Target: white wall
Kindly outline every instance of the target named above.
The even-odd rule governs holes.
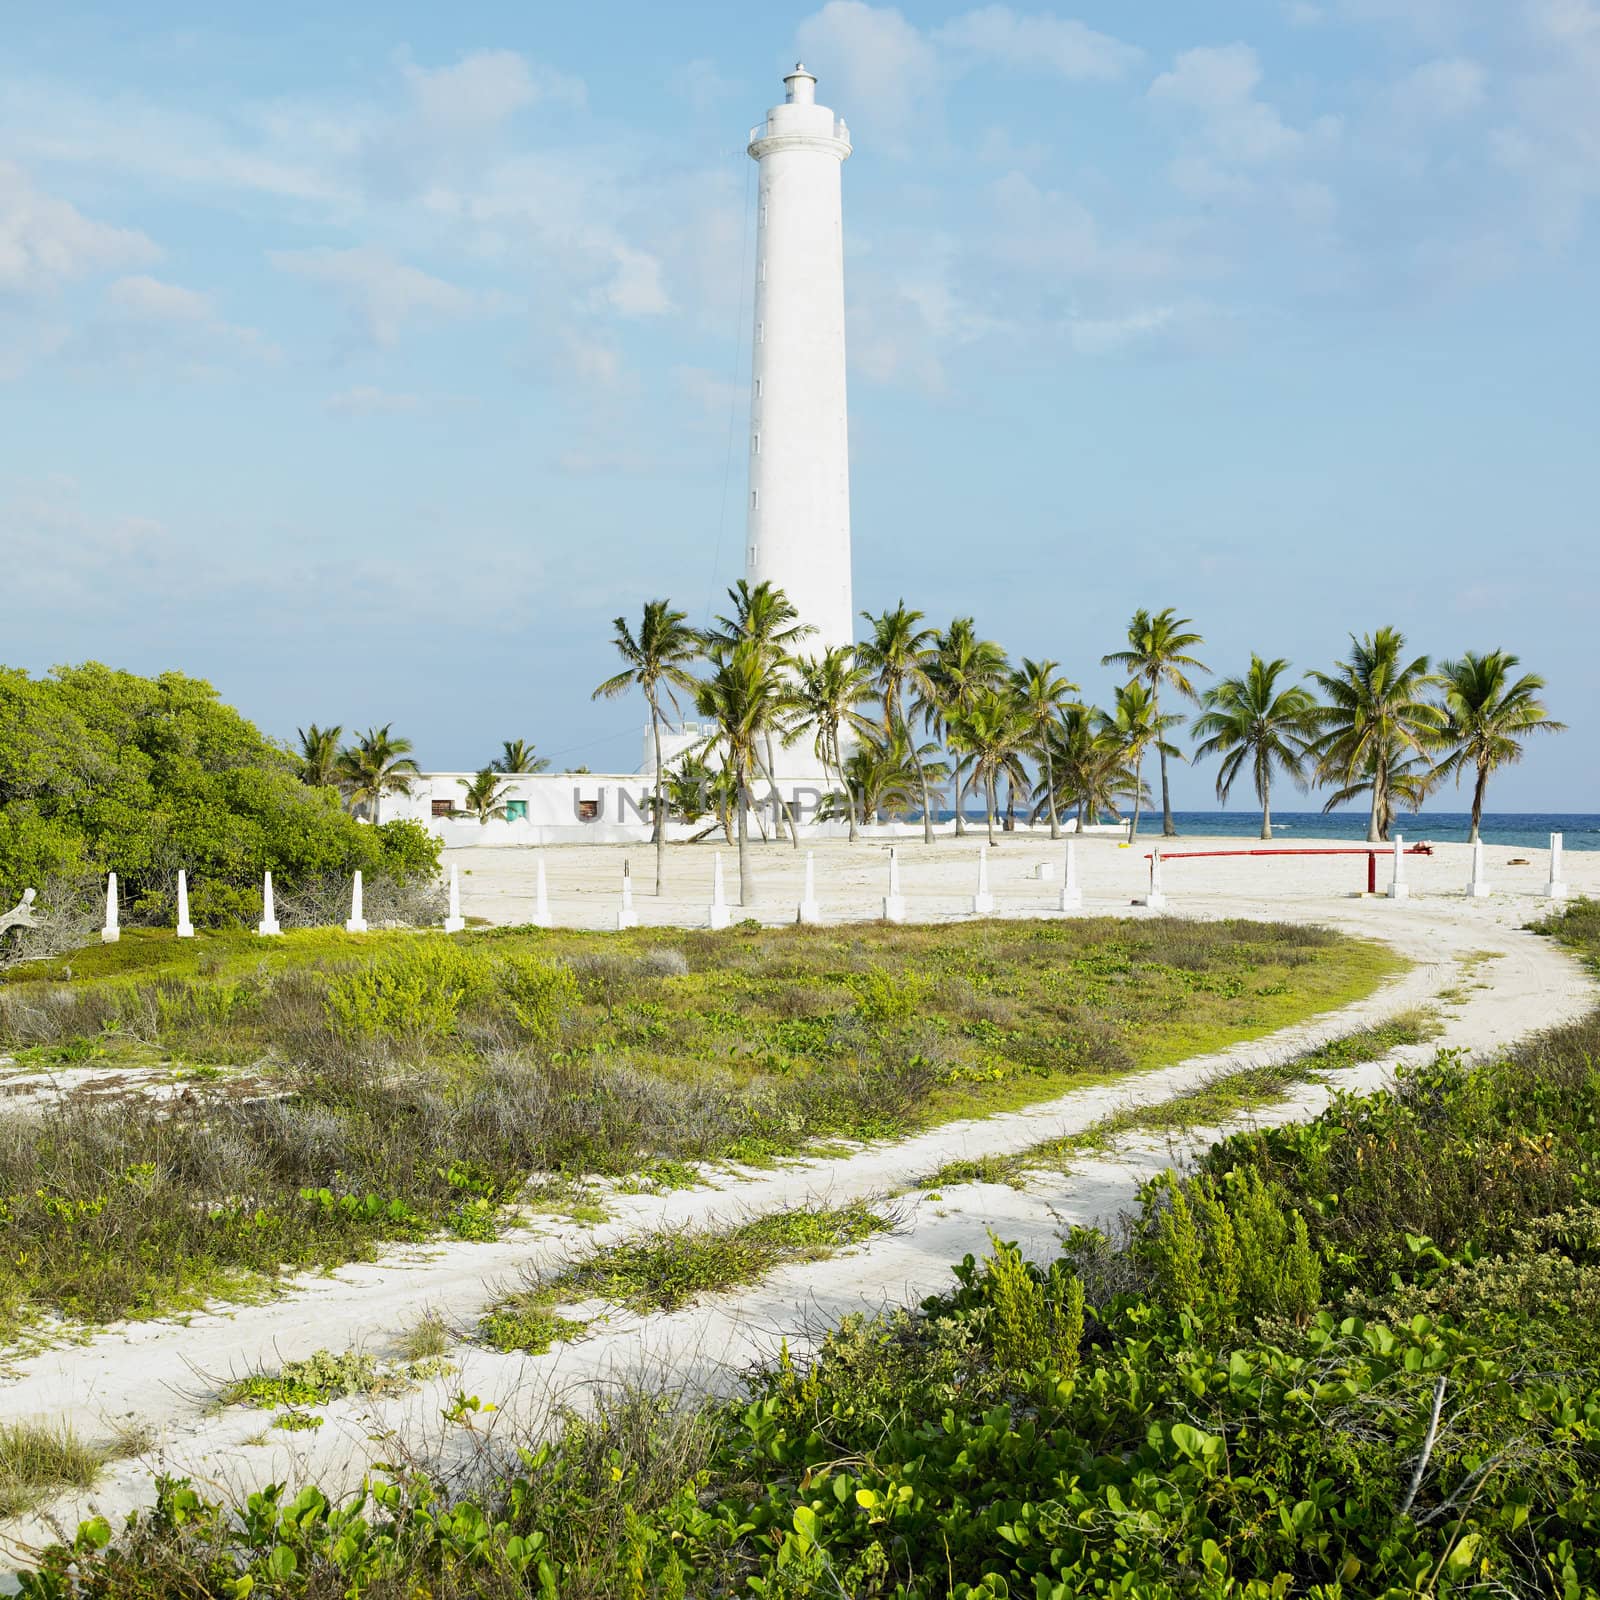
[[[434,817],[433,801],[441,801],[459,809],[474,773],[430,773],[414,778],[410,794],[385,797],[382,814],[384,821],[406,818],[422,823],[450,846],[585,843],[628,843],[648,840],[653,834],[646,804],[654,789],[651,774],[545,774],[504,776],[503,800],[526,805],[526,817],[480,823],[469,817]],[[778,780],[777,788],[786,802],[801,802],[803,819],[810,818],[827,787],[817,781],[803,777]],[[713,825],[709,817],[691,826],[678,822],[669,823],[669,838],[686,839]],[[806,822],[804,831],[825,838],[844,833],[846,825]],[[773,831],[771,811],[766,811],[766,827]]]

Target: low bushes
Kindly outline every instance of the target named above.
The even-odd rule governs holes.
[[[1050,1267],[1031,1266],[1003,1242],[915,1315],[846,1319],[804,1369],[783,1356],[732,1403],[689,1408],[629,1395],[506,1463],[500,1479],[452,1503],[421,1475],[379,1485],[371,1499],[335,1509],[309,1489],[289,1509],[275,1490],[230,1515],[184,1484],[163,1483],[156,1507],[119,1534],[96,1522],[24,1582],[30,1596],[238,1596],[245,1575],[285,1596],[344,1594],[360,1600],[461,1600],[468,1596],[878,1596],[909,1600],[1237,1597],[1241,1600],[1498,1593],[1588,1600],[1600,1593],[1600,1319],[1593,1317],[1600,1253],[1600,1016],[1469,1072],[1449,1056],[1406,1077],[1394,1093],[1339,1101],[1313,1123],[1224,1141],[1193,1180],[1152,1184],[1124,1241],[1077,1233]]]

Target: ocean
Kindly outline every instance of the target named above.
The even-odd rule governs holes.
[[[1547,849],[1551,832],[1561,832],[1568,851],[1600,850],[1600,814],[1485,813],[1480,830],[1485,843],[1525,849]],[[1291,843],[1295,836],[1366,840],[1367,812],[1345,811],[1330,813],[1294,811],[1273,812],[1274,843]],[[1254,840],[1259,836],[1260,812],[1231,809],[1212,811],[1174,811],[1174,820],[1180,834],[1235,837]],[[1418,813],[1400,812],[1393,829],[1412,841],[1465,842],[1469,833],[1470,813],[1425,809]],[[1161,813],[1147,809],[1140,814],[1140,837],[1160,835]]]

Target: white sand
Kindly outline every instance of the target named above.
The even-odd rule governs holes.
[[[352,1490],[375,1461],[409,1459],[465,1467],[492,1432],[537,1429],[557,1400],[581,1404],[601,1382],[640,1373],[714,1391],[785,1336],[795,1349],[847,1311],[913,1303],[948,1284],[948,1263],[986,1248],[989,1228],[1046,1257],[1067,1225],[1108,1220],[1131,1201],[1138,1182],[1173,1159],[1165,1145],[1138,1139],[1108,1159],[1080,1162],[1071,1175],[1040,1173],[1025,1192],[978,1184],[905,1199],[905,1227],[847,1256],[778,1272],[757,1288],[723,1295],[668,1317],[609,1316],[588,1339],[534,1359],[458,1346],[459,1375],[393,1400],[336,1402],[318,1433],[262,1435],[269,1414],[214,1404],[227,1378],[325,1348],[391,1354],[395,1334],[433,1307],[464,1329],[526,1268],[552,1266],[589,1242],[664,1223],[701,1226],[818,1199],[831,1203],[898,1190],[955,1158],[1021,1150],[1041,1139],[1084,1128],[1120,1105],[1159,1101],[1225,1071],[1284,1057],[1413,1005],[1435,1002],[1446,1025],[1440,1045],[1488,1049],[1581,1014],[1593,1003],[1593,983],[1555,943],[1522,930],[1547,905],[1536,897],[1547,873],[1544,854],[1491,848],[1488,874],[1511,893],[1466,900],[1467,848],[1442,845],[1434,856],[1406,858],[1414,898],[1401,902],[1346,899],[1365,874],[1358,857],[1171,861],[1165,882],[1174,915],[1263,917],[1323,923],[1382,938],[1418,965],[1374,998],[1258,1043],[1007,1115],[960,1123],[846,1157],[715,1179],[719,1187],[661,1196],[615,1196],[606,1227],[539,1224],[485,1245],[452,1242],[295,1283],[270,1304],[113,1327],[15,1363],[0,1390],[0,1417],[64,1419],[98,1440],[134,1419],[156,1430],[157,1446],[143,1458],[113,1464],[98,1487],[51,1508],[59,1526],[98,1512],[115,1519],[150,1498],[156,1473],[188,1475],[220,1495],[284,1479]],[[672,850],[673,893],[657,902],[647,847],[544,851],[556,920],[599,928],[614,920],[622,857],[630,857],[642,922],[703,925],[711,872],[710,845]],[[914,921],[959,916],[976,883],[976,840],[902,843],[902,886]],[[534,860],[528,851],[458,850],[465,913],[508,924],[531,914]],[[818,846],[817,885],[824,919],[875,916],[886,875],[881,844]],[[1151,914],[1128,906],[1147,882],[1144,855],[1092,837],[1078,846],[1086,913]],[[1009,839],[990,855],[998,915],[1047,915],[1060,885],[1032,879],[1035,862],[1060,858],[1046,838]],[[803,859],[785,845],[759,848],[763,898],[754,914],[773,923],[792,921]],[[458,1389],[502,1408],[470,1429],[444,1423],[439,1413]],[[1600,893],[1600,854],[1568,854],[1566,875],[1575,892]],[[1259,1121],[1311,1115],[1326,1102],[1327,1088],[1308,1084]],[[34,1518],[10,1528],[13,1553],[49,1535],[49,1520]],[[1339,1075],[1341,1087],[1377,1083],[1394,1062]],[[731,898],[738,894],[733,852],[724,849]],[[1397,1052],[1397,1058],[1427,1056],[1433,1045]]]

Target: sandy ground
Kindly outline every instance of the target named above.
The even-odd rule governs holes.
[[[1593,984],[1559,947],[1523,928],[1543,911],[1544,853],[1489,850],[1492,899],[1466,899],[1467,849],[1442,845],[1434,856],[1406,858],[1414,897],[1398,902],[1346,898],[1365,875],[1358,857],[1170,861],[1165,874],[1171,914],[1310,920],[1381,938],[1417,964],[1371,999],[1259,1042],[1026,1109],[772,1171],[713,1174],[711,1187],[659,1196],[611,1196],[606,1226],[537,1222],[489,1244],[447,1243],[291,1284],[271,1303],[115,1327],[12,1363],[0,1387],[0,1417],[65,1420],[97,1440],[132,1422],[151,1429],[156,1443],[140,1457],[112,1464],[100,1485],[8,1530],[14,1555],[87,1514],[118,1516],[150,1498],[156,1473],[185,1475],[223,1495],[282,1480],[353,1490],[375,1461],[418,1460],[445,1471],[468,1469],[493,1439],[536,1430],[559,1404],[581,1404],[606,1384],[634,1377],[718,1392],[785,1338],[798,1350],[845,1313],[915,1302],[949,1284],[949,1263],[986,1249],[990,1228],[1044,1258],[1071,1224],[1109,1221],[1133,1199],[1138,1183],[1185,1152],[1138,1137],[1103,1159],[1079,1160],[1070,1174],[1040,1172],[1025,1190],[972,1184],[933,1193],[916,1185],[950,1159],[1022,1150],[1042,1139],[1083,1129],[1119,1106],[1164,1100],[1221,1073],[1285,1057],[1414,1005],[1434,1004],[1445,1027],[1440,1041],[1338,1077],[1340,1087],[1366,1086],[1439,1045],[1488,1049],[1581,1014],[1593,1003]],[[395,1399],[335,1402],[317,1433],[265,1433],[268,1413],[215,1405],[228,1378],[327,1348],[393,1355],[396,1336],[431,1308],[463,1331],[528,1269],[551,1267],[587,1245],[653,1226],[708,1226],[791,1205],[897,1194],[901,1228],[847,1255],[793,1269],[669,1316],[608,1315],[587,1338],[534,1359],[457,1345],[457,1374]],[[672,893],[657,902],[649,850],[606,847],[543,851],[556,921],[599,928],[614,922],[622,857],[631,859],[642,922],[703,926],[711,873],[710,845],[671,851]],[[902,844],[902,885],[912,921],[959,917],[976,883],[976,841]],[[531,851],[456,850],[465,914],[513,924],[532,914],[534,863]],[[1059,888],[1060,850],[1042,838],[1010,838],[990,855],[997,915],[1049,915]],[[825,921],[875,916],[887,873],[881,844],[817,848],[817,891]],[[1086,913],[1149,914],[1128,904],[1148,881],[1144,855],[1092,837],[1077,850]],[[758,856],[763,896],[754,914],[774,923],[792,920],[803,868],[788,846],[764,846]],[[1315,1115],[1331,1090],[1315,1082],[1252,1121]],[[1568,855],[1566,876],[1575,893],[1600,893],[1600,854]],[[458,1391],[497,1405],[464,1427],[441,1416]],[[1031,876],[1040,861],[1056,863],[1055,883]],[[731,899],[738,895],[733,853],[724,850]],[[1194,1130],[1184,1147],[1203,1146],[1216,1130]]]

